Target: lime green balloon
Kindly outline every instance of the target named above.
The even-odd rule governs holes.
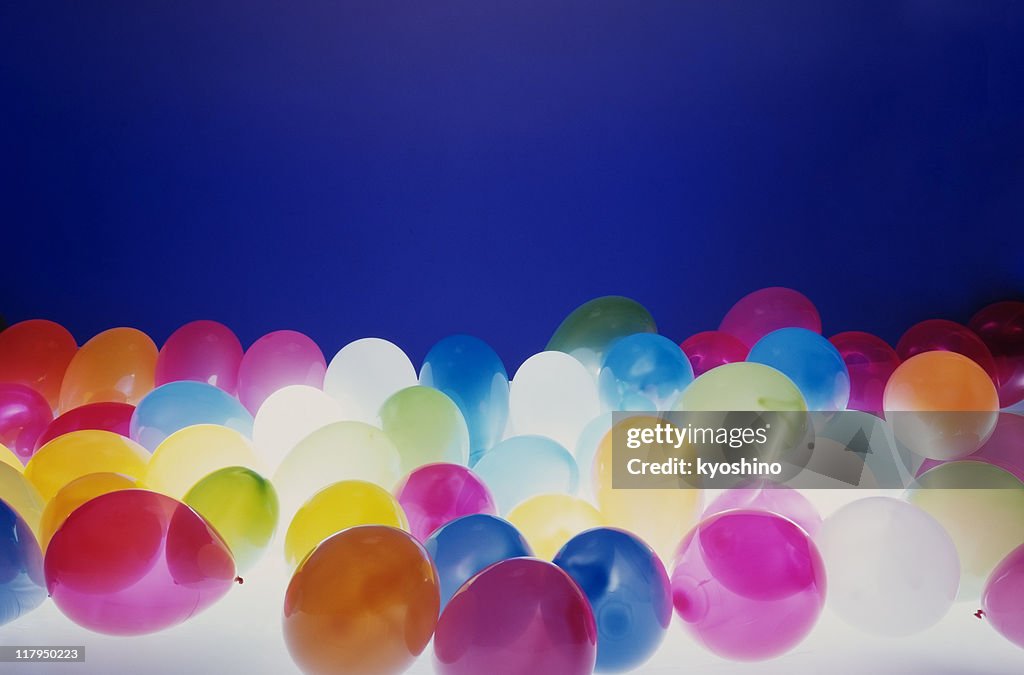
[[[271,541],[277,526],[279,511],[277,494],[270,481],[248,468],[235,466],[221,469],[208,475],[191,488],[184,498],[184,502],[205,518],[223,538],[234,556],[236,567],[239,571],[246,571],[258,560]]]
[[[440,462],[467,464],[469,452],[469,437],[468,428],[460,409],[447,395],[433,388],[422,386],[412,386],[398,391],[386,400],[379,411],[382,428],[394,443],[399,453],[402,472],[407,473],[424,464]]]
[[[632,299],[620,296],[604,296],[589,301],[578,307],[563,320],[549,341],[546,350],[564,352],[573,356],[594,373],[600,369],[606,350],[618,339],[637,333],[656,333],[657,329],[653,318],[647,309]]]
[[[685,389],[674,407],[682,411],[756,411],[801,412],[807,410],[806,402],[796,385],[785,375],[772,367],[752,362],[737,362],[716,367],[702,374]]]

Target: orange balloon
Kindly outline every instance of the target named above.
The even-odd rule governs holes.
[[[350,675],[399,673],[407,669],[428,644],[437,622],[440,600],[438,577],[424,548],[407,532],[386,526],[370,525],[347,529],[324,540],[298,567],[286,591],[283,619],[283,634],[292,659],[307,674],[345,673]]]
[[[66,411],[84,404],[109,401],[135,404],[154,387],[155,368],[158,352],[156,345],[147,335],[135,329],[122,327],[108,330],[96,335],[78,350],[68,366],[60,392],[60,410]]]
[[[52,408],[57,409],[61,386],[67,368],[78,348],[75,339],[63,326],[51,321],[37,319],[20,322],[0,332],[0,382],[10,382],[26,385],[36,390],[47,400]]]
[[[47,504],[43,511],[39,531],[39,543],[44,551],[53,535],[72,512],[85,503],[98,496],[119,490],[137,488],[135,480],[121,474],[106,472],[88,474],[72,481],[59,490]]]

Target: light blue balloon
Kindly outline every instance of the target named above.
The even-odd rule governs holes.
[[[678,345],[661,335],[650,333],[638,333],[618,340],[607,353],[598,380],[602,403],[608,409],[622,411],[650,411],[671,409],[679,395],[694,379],[692,367],[688,358]]]
[[[438,389],[455,401],[465,418],[470,433],[470,466],[502,438],[509,412],[509,385],[507,372],[501,359],[489,345],[476,337],[461,334],[447,337],[435,344],[427,354],[420,373],[420,384]]]
[[[759,363],[775,368],[791,379],[803,395],[809,411],[822,411],[845,410],[849,401],[850,387],[850,375],[841,354],[827,339],[812,331],[801,328],[792,327],[777,330],[767,334],[755,343],[748,354],[747,361]]]
[[[150,392],[139,402],[130,420],[130,437],[152,452],[167,437],[179,429],[198,424],[214,424],[232,428],[251,439],[254,418],[238,400],[218,387],[205,383],[193,381],[174,381],[156,388]]]
[[[507,513],[518,504],[533,496],[543,494],[574,494],[579,486],[579,471],[573,456],[557,442],[543,436],[527,435],[512,437],[500,442],[487,452],[472,469],[484,481],[490,490],[500,513]]]

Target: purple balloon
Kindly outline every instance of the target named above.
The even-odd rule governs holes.
[[[982,594],[982,608],[987,619],[998,632],[1017,646],[1024,648],[1024,544],[1015,549],[1000,562],[989,576]]]
[[[396,489],[395,494],[407,517],[411,532],[419,541],[425,541],[437,528],[460,517],[475,514],[497,515],[495,503],[488,489],[482,480],[469,469],[461,465],[446,463],[435,463],[422,466],[412,471]]]
[[[53,420],[53,412],[47,400],[36,390],[22,384],[10,383],[0,383],[0,442],[14,452],[26,464],[35,451],[37,439],[42,435]]]
[[[720,331],[706,331],[693,335],[679,345],[690,361],[695,378],[718,366],[736,362],[741,362],[746,359],[749,349],[746,345],[733,335]]]
[[[673,604],[684,628],[706,647],[717,655],[734,660],[760,660],[775,657],[793,648],[812,630],[823,608],[826,588],[824,566],[819,553],[807,533],[788,519],[771,513],[739,510],[720,513],[701,522],[684,538],[676,554],[672,574]]]
[[[159,352],[155,373],[155,387],[174,381],[191,380],[213,385],[233,395],[237,392],[239,366],[243,357],[243,348],[238,338],[229,328],[215,321],[201,320],[185,324],[172,333]]]
[[[869,333],[857,331],[848,331],[833,336],[830,341],[840,353],[848,370],[851,382],[850,395],[847,408],[882,416],[883,407],[882,403],[884,390],[889,378],[902,361],[894,349],[882,339]]]
[[[269,395],[286,386],[300,384],[322,389],[326,366],[326,361],[319,347],[310,338],[299,332],[288,330],[280,330],[265,335],[252,344],[242,358],[238,373],[238,398],[254,416]]]
[[[1024,482],[1024,416],[1011,413],[1000,413],[994,431],[987,441],[976,451],[961,460],[983,462],[1002,468]],[[947,462],[926,458],[917,472],[918,477],[928,470]]]
[[[816,535],[822,523],[822,518],[811,502],[798,491],[780,484],[763,485],[755,481],[735,488],[724,490],[707,508],[702,517],[706,519],[715,514],[733,510],[747,510],[762,511],[782,516],[794,522],[812,537]]]
[[[729,310],[719,326],[719,330],[735,336],[749,349],[761,338],[769,333],[781,328],[795,327],[804,328],[820,334],[822,326],[819,314],[815,306],[806,296],[792,289],[781,287],[770,287],[753,292],[742,298]]]

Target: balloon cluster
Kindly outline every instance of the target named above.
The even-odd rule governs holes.
[[[600,297],[577,308],[558,327],[545,349],[526,360],[511,377],[494,349],[476,337],[455,334],[433,345],[418,371],[398,345],[371,337],[346,344],[329,362],[314,341],[297,331],[273,331],[245,349],[230,328],[209,320],[183,325],[160,347],[133,328],[111,328],[79,346],[67,330],[52,321],[27,320],[0,331],[0,625],[15,620],[50,597],[64,616],[89,630],[116,635],[144,634],[175,626],[214,604],[272,548],[292,570],[283,597],[282,630],[291,658],[306,673],[400,673],[433,642],[434,664],[445,675],[486,672],[559,673],[621,672],[639,667],[660,647],[674,613],[685,632],[716,655],[754,661],[788,652],[810,633],[826,603],[857,629],[889,635],[911,635],[938,623],[957,599],[979,599],[994,629],[1024,648],[1024,418],[1009,411],[1024,400],[1024,302],[1001,302],[984,308],[965,325],[938,319],[915,324],[894,347],[864,331],[823,337],[820,314],[808,298],[788,288],[766,288],[744,297],[727,312],[718,328],[676,342],[659,334],[648,310],[626,297]],[[892,413],[965,412],[921,440],[918,482],[902,498],[870,497],[851,502],[823,519],[809,495],[788,488],[754,485],[722,492],[706,506],[702,490],[615,489],[612,485],[612,413],[673,411],[854,411],[880,423]],[[955,490],[965,476],[986,480],[989,490]]]

